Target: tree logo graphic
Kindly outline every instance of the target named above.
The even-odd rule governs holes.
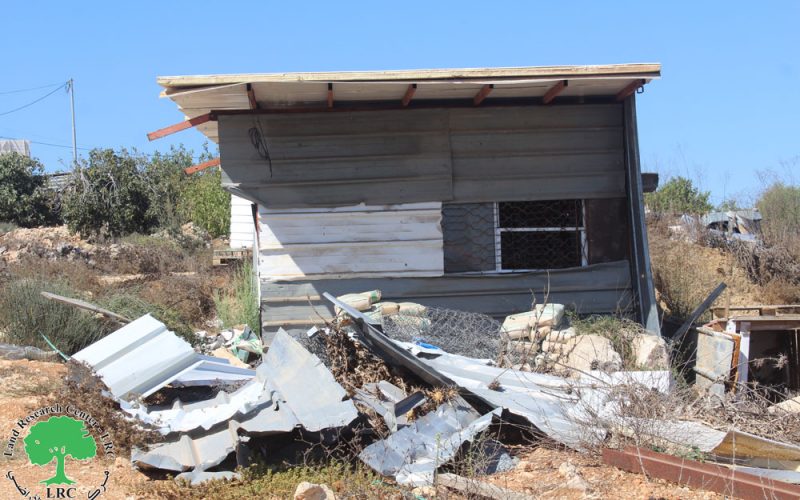
[[[90,434],[83,421],[66,416],[56,416],[37,423],[31,427],[28,435],[23,441],[25,450],[31,463],[40,466],[46,466],[56,458],[56,472],[54,476],[40,482],[47,485],[56,484],[73,484],[76,483],[65,474],[65,460],[68,456],[75,460],[87,460],[95,457],[97,453],[97,446],[95,440]]]

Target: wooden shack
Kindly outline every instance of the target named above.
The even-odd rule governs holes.
[[[654,332],[659,332],[645,229],[637,134],[635,94],[661,73],[659,64],[624,64],[620,65],[314,73],[292,73],[162,77],[157,80],[188,120],[160,134],[194,126],[219,146],[224,188],[253,203],[254,247],[259,278],[264,332],[305,329],[333,312],[320,295],[381,289],[385,300],[417,302],[432,306],[481,312],[497,317],[530,309],[533,298],[572,305],[580,313],[628,312]]]

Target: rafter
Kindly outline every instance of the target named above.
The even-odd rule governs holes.
[[[637,79],[624,87],[624,88],[617,93],[616,98],[617,101],[621,101],[631,95],[646,84],[646,80],[642,79]]]
[[[251,84],[247,83],[247,92],[249,103],[250,109],[258,109],[259,106],[255,97],[254,91]]]
[[[156,131],[147,134],[148,139],[152,141],[198,125],[200,125],[209,121],[216,120],[216,116],[211,113],[207,113],[185,121],[165,127]]]
[[[494,85],[492,84],[488,84],[483,86],[473,99],[473,104],[476,106],[480,105],[483,100],[493,91]]]
[[[545,94],[542,99],[542,104],[548,104],[554,100],[568,85],[568,80],[561,80],[552,86]]]
[[[220,158],[216,158],[211,160],[198,164],[185,168],[184,171],[185,173],[190,175],[203,170],[220,165]]]
[[[417,84],[410,84],[407,89],[402,99],[402,106],[407,107],[411,101],[415,93],[417,88]]]

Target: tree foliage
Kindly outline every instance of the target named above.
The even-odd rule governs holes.
[[[64,196],[63,207],[63,216],[71,231],[84,235],[95,234],[118,236],[136,232],[149,233],[156,227],[158,221],[151,208],[151,189],[143,173],[143,167],[140,161],[126,150],[96,149],[89,152],[88,159],[82,159],[77,166]]]
[[[678,176],[670,179],[653,193],[646,193],[645,198],[646,205],[652,212],[679,214],[704,214],[711,210],[712,206],[709,201],[710,192],[700,190],[694,186],[691,180]]]
[[[231,195],[221,188],[221,173],[219,169],[211,169],[194,174],[187,184],[182,194],[180,206],[185,219],[193,221],[196,225],[204,229],[213,237],[225,236],[229,233],[230,221],[230,209]]]
[[[32,464],[41,466],[49,464],[55,458],[57,462],[56,475],[41,482],[47,484],[71,484],[75,482],[65,475],[65,460],[68,456],[78,460],[85,460],[96,456],[97,446],[94,439],[86,428],[84,421],[65,416],[56,416],[37,423],[32,426],[28,435],[23,441],[26,452]]]
[[[0,221],[10,222],[23,227],[30,227],[53,224],[58,222],[55,192],[48,188],[41,163],[37,160],[15,152],[0,154]]]
[[[230,221],[230,195],[221,188],[219,171],[215,169],[192,175],[185,174],[184,169],[194,163],[192,151],[179,146],[165,153],[158,152],[150,156],[124,150],[98,149],[90,151],[88,158],[82,160],[74,172],[64,197],[64,218],[71,230],[86,235],[122,236],[134,233],[148,234],[160,229],[176,231],[189,220],[216,237],[227,234]],[[211,159],[207,150],[200,154],[200,161]]]

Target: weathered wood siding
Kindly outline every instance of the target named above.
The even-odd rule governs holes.
[[[232,194],[231,197],[231,213],[229,242],[231,248],[252,248],[254,239],[255,227],[252,210],[252,202],[243,198]]]
[[[590,105],[507,107],[449,110],[450,137],[453,157],[454,202],[483,202],[601,198],[625,196],[622,108],[621,104],[594,104]]]
[[[358,206],[318,209],[260,209],[260,252],[259,272],[262,280],[279,280],[321,277],[434,276],[443,274],[443,261],[440,202],[385,206]]]
[[[276,208],[414,203],[428,201],[467,203],[493,201],[612,198],[625,196],[622,107],[621,103],[567,105],[389,110],[354,112],[229,115],[219,116],[220,146],[225,185],[237,189],[266,206]],[[271,163],[261,157],[252,142],[251,130],[260,131],[269,151]]]
[[[631,307],[630,268],[627,260],[578,268],[563,269],[547,272],[480,275],[454,275],[426,278],[334,279],[262,283],[262,319],[265,332],[275,332],[279,326],[294,330],[305,329],[322,318],[332,318],[332,306],[320,296],[326,291],[334,295],[378,289],[382,290],[384,301],[411,301],[435,307],[481,312],[497,318],[502,318],[509,314],[529,310],[535,293],[537,302],[543,302],[546,290],[550,302],[574,305],[579,313],[608,313],[627,310]]]
[[[403,113],[387,111],[239,116],[219,116],[220,150],[223,167],[223,183],[245,192],[265,206],[274,208],[325,207],[365,204],[407,203],[449,200],[452,196],[452,170],[446,114],[439,110],[409,110]],[[251,128],[261,134],[269,151],[270,162],[261,157],[252,142]]]

